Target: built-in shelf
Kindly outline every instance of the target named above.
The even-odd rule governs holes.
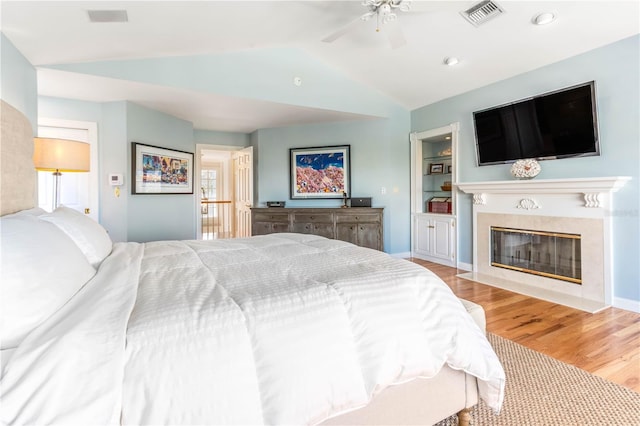
[[[455,267],[457,263],[456,255],[457,251],[456,202],[457,190],[453,184],[457,179],[456,158],[459,123],[453,123],[448,126],[410,134],[411,148],[411,193],[412,227],[411,256],[418,258]]]

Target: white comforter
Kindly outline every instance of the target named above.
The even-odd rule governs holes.
[[[479,377],[481,397],[497,411],[502,403],[505,374],[489,343],[448,287],[431,272],[407,261],[395,259],[383,253],[316,236],[292,234],[275,234],[250,239],[116,244],[96,275],[65,307],[27,337],[2,369],[2,421],[9,424],[55,423],[80,424],[311,424],[366,404],[379,391],[392,384],[437,374],[444,364]]]

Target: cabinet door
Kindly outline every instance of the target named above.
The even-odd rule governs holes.
[[[452,247],[452,241],[453,221],[449,218],[435,218],[431,220],[433,228],[429,228],[432,230],[432,242],[433,242],[431,255],[444,259],[451,259],[453,254]]]
[[[251,231],[252,235],[263,235],[281,232],[289,232],[289,215],[285,212],[280,212],[274,213],[256,210],[257,211],[252,212],[252,229]]]
[[[306,234],[311,234],[325,237],[330,238],[334,238],[334,230],[333,223],[324,223],[302,222],[295,222],[293,225],[293,231],[291,232]]]
[[[295,212],[293,215],[293,223],[292,232],[317,235],[329,238],[334,238],[333,216],[329,213],[320,213],[314,212],[310,213],[304,212]]]
[[[417,217],[415,230],[416,234],[416,243],[415,250],[418,254],[429,255],[432,253],[431,242],[433,231],[433,226],[430,219],[423,217]]]
[[[358,244],[358,224],[354,223],[336,223],[336,239],[343,241],[349,242],[354,244]]]
[[[254,222],[252,225],[252,236],[261,235],[265,235],[273,233],[289,232],[289,222]]]
[[[358,245],[365,247],[374,249],[379,250],[381,245],[380,225],[376,223],[361,223],[356,225],[357,231],[357,237]]]

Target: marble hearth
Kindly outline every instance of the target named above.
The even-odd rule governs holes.
[[[612,305],[613,283],[611,269],[611,232],[610,228],[611,194],[623,186],[631,178],[625,177],[537,180],[525,180],[461,183],[456,184],[458,188],[473,195],[473,272],[458,275],[464,278],[590,312],[596,312]],[[581,252],[581,284],[491,265],[491,226],[554,233],[568,233],[580,236]]]

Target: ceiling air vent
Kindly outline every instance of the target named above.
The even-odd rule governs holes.
[[[494,2],[490,0],[486,0],[481,2],[466,10],[461,13],[463,17],[476,27],[497,16],[505,12],[499,5]]]
[[[89,16],[90,22],[97,23],[128,22],[128,16],[126,10],[88,10],[87,12]]]

